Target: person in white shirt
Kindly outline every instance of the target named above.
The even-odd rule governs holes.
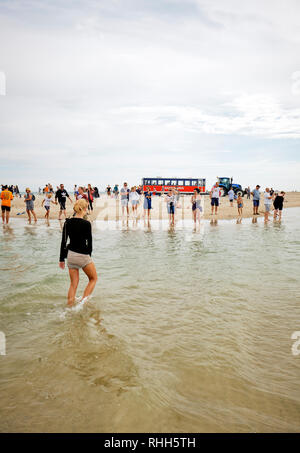
[[[124,182],[124,184],[120,191],[121,200],[122,214],[122,218],[124,215],[124,211],[126,207],[127,215],[128,218],[129,214],[129,209],[128,205],[129,193],[129,189],[126,182]]]
[[[269,220],[269,215],[271,208],[273,197],[274,196],[270,194],[270,189],[268,188],[265,189],[264,197],[265,213],[264,218],[265,216],[265,222],[268,222]]]
[[[218,210],[219,204],[219,200],[221,193],[219,187],[219,182],[216,182],[216,183],[212,188],[210,192],[211,206],[212,210],[211,215],[213,215],[215,209],[215,213],[216,215]]]
[[[228,195],[231,207],[233,207],[234,196],[234,192],[232,188],[233,187],[231,187],[228,193]]]
[[[169,188],[168,193],[165,198],[165,200],[167,204],[167,209],[169,216],[169,220],[170,224],[174,226],[175,222],[175,214],[176,196],[176,192],[174,189],[170,189]]]
[[[46,211],[45,216],[46,219],[49,219],[49,216],[51,203],[56,204],[55,201],[53,201],[51,193],[47,193],[43,201],[42,202],[42,206],[44,206]]]
[[[129,202],[131,203],[132,207],[132,211],[133,217],[136,217],[137,215],[137,208],[139,200],[139,195],[136,191],[136,186],[132,187],[130,192],[129,195]]]

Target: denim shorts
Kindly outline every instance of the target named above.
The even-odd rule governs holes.
[[[219,205],[219,198],[213,198],[215,197],[211,198],[211,206],[214,206],[218,207]]]
[[[26,210],[31,211],[35,210],[34,209],[34,203],[31,199],[30,201],[26,201]]]
[[[169,203],[167,206],[168,214],[175,214],[175,208],[174,204],[170,205]]]
[[[260,201],[258,200],[253,200],[253,206],[255,207],[259,207]]]

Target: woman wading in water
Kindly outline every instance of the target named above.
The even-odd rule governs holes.
[[[64,260],[67,258],[67,264],[69,269],[70,283],[70,287],[68,293],[68,306],[73,306],[79,281],[79,269],[83,269],[89,280],[84,292],[81,302],[86,302],[87,298],[93,291],[97,281],[97,274],[95,266],[91,258],[92,248],[92,240],[91,223],[83,218],[87,214],[88,204],[85,199],[80,199],[75,203],[73,208],[75,213],[74,217],[66,220],[63,229],[61,245],[59,267],[64,270],[65,264]],[[71,240],[67,246],[68,237]]]

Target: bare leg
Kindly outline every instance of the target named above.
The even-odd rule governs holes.
[[[265,220],[265,222],[268,222],[269,221],[268,216],[269,218],[269,212],[267,211],[265,211],[265,216],[264,214]]]
[[[35,213],[33,209],[32,211],[32,214],[34,218],[34,221],[37,222],[37,218]]]
[[[89,279],[89,281],[84,291],[83,298],[88,297],[93,291],[96,284],[98,278],[97,275],[96,269],[94,263],[91,263],[89,264],[83,268],[83,270],[88,277]]]
[[[8,211],[6,211],[6,224],[10,223],[9,222],[10,212]]]
[[[70,283],[70,287],[68,293],[68,306],[72,306],[74,303],[74,302],[79,281],[79,269],[71,269],[69,268]]]
[[[59,218],[57,219],[61,220],[62,210],[60,210],[59,213]]]
[[[28,218],[30,225],[31,223],[31,215],[29,210],[27,210]]]

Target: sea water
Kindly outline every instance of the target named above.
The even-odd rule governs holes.
[[[233,221],[204,222],[194,230],[192,222],[179,223],[173,228],[162,222],[93,222],[94,258],[99,277],[93,296],[84,308],[77,312],[66,309],[66,296],[68,288],[68,271],[59,269],[58,264],[61,230],[58,221],[28,225],[21,219],[11,219],[10,226],[1,228],[0,267],[1,300],[0,305],[0,330],[5,337],[5,355],[0,355],[0,431],[147,432],[249,432],[300,431],[300,357],[292,335],[300,330],[299,264],[300,252],[300,208],[285,209],[282,223],[270,221],[266,226],[260,217],[255,224],[251,219],[244,219],[240,225]],[[77,296],[81,296],[87,279],[82,271]]]

